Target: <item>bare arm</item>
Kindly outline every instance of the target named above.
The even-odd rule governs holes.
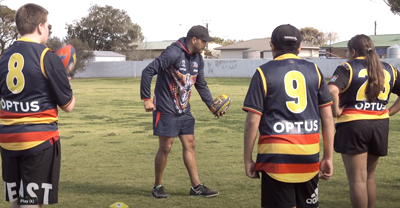
[[[400,109],[400,95],[389,109],[389,116],[391,116],[397,113]]]
[[[339,94],[340,92],[338,87],[334,85],[328,85],[328,88],[330,92],[333,102],[332,109],[333,117],[337,118],[338,117],[342,114],[343,108],[339,108]]]
[[[71,102],[65,107],[61,108],[64,112],[71,112],[73,109],[75,105],[75,99],[73,95]]]
[[[329,107],[323,107],[325,108],[320,108],[320,113],[322,125],[323,147],[323,157],[320,164],[320,178],[325,180],[329,179],[332,175],[333,171],[333,148],[335,129],[334,125],[334,120],[332,114],[331,108]]]
[[[259,124],[260,122],[261,116],[255,113],[249,111],[247,114],[246,123],[245,121],[244,138],[244,159],[246,175],[251,178],[259,178],[259,177],[258,173],[254,172],[254,166],[255,164],[252,158],[252,154],[258,131]]]

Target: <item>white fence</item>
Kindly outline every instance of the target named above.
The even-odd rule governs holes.
[[[134,77],[141,77],[142,71],[151,61],[127,61],[125,62],[93,62],[89,64],[84,72],[76,73],[75,78],[89,78]],[[216,59],[208,60],[206,58],[204,69],[205,77],[235,77],[248,78],[252,77],[258,66],[259,66],[269,61],[270,60],[249,59],[227,60]],[[309,59],[308,61],[316,63],[319,67],[325,78],[331,77],[336,67],[346,61],[345,59]],[[396,68],[400,68],[400,59],[396,58],[394,59],[383,59],[381,60],[391,64]]]

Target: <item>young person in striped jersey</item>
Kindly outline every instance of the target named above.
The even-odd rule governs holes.
[[[398,112],[400,101],[389,111],[386,107],[390,97],[390,93],[400,94],[400,83],[397,79],[398,74],[398,70],[388,63],[381,62],[375,50],[374,44],[370,37],[362,34],[353,37],[348,43],[348,61],[338,66],[328,84],[333,100],[334,104],[332,108],[334,117],[336,117],[336,130],[334,146],[335,151],[341,154],[346,171],[349,184],[351,204],[355,208],[371,208],[375,207],[376,195],[376,184],[374,174],[379,158],[387,155],[388,145],[389,121],[389,115]]]
[[[327,180],[333,175],[333,152],[334,122],[331,109],[332,99],[322,74],[317,65],[297,57],[301,49],[301,35],[298,29],[291,25],[280,25],[273,31],[270,44],[274,59],[258,67],[251,81],[244,103],[243,110],[247,112],[244,134],[244,159],[246,175],[251,178],[258,178],[261,172],[261,207],[295,207],[299,208],[308,207],[318,207],[318,184],[319,178]],[[323,158],[319,162],[320,120],[322,125],[323,147]],[[256,163],[252,158],[252,154],[258,131],[259,132],[258,145],[258,153]]]

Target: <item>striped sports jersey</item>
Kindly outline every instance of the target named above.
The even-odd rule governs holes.
[[[254,171],[264,171],[273,178],[279,181],[295,183],[307,181],[316,176],[319,170],[319,132],[320,120],[319,108],[332,105],[332,100],[329,91],[322,75],[317,65],[302,59],[293,54],[284,54],[277,57],[273,60],[259,67],[253,77],[244,102],[243,110],[252,112],[261,115],[259,127],[258,154]]]
[[[0,62],[0,90],[1,100],[0,123],[0,145],[2,149],[12,151],[22,151],[31,149],[39,146],[46,142],[50,145],[52,142],[51,138],[58,138],[59,133],[57,124],[58,120],[58,113],[57,104],[61,107],[68,106],[72,99],[72,91],[70,87],[66,72],[59,57],[43,45],[26,38],[22,38],[14,42],[1,57]]]
[[[397,76],[397,71],[392,65],[382,62],[385,77],[384,88],[377,98],[375,102],[368,101],[366,94],[366,89],[368,82],[368,75],[364,63],[365,57],[359,57],[354,60],[344,63],[336,69],[329,83],[337,86],[340,90],[340,102],[339,106],[346,106],[342,113],[342,115],[337,118],[336,122],[337,124],[356,120],[375,119],[382,119],[389,118],[388,110],[386,108],[386,104],[388,103],[392,89],[395,83]]]

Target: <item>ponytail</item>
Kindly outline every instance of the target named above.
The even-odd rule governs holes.
[[[367,70],[368,74],[368,83],[366,89],[366,94],[368,101],[373,102],[374,102],[384,87],[384,78],[383,67],[378,55],[375,51],[370,48],[368,48],[365,58],[365,66]]]
[[[369,102],[375,102],[380,93],[384,87],[384,82],[385,78],[384,77],[383,66],[378,55],[375,50],[374,44],[370,37],[365,35],[361,34],[355,36],[351,38],[347,45],[349,50],[354,49],[356,58],[358,56],[365,56],[365,61],[364,63],[367,70],[368,76],[368,81],[366,89],[366,96]]]

